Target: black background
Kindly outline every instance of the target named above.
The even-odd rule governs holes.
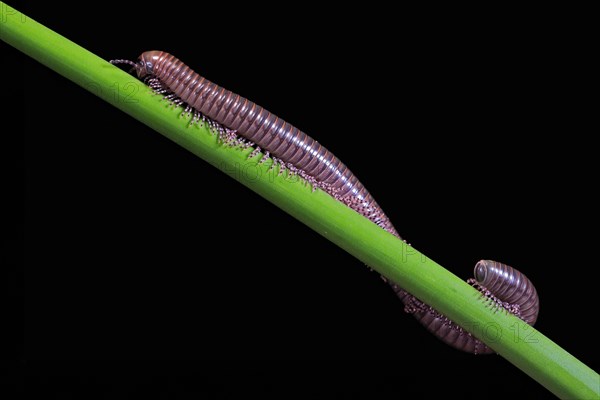
[[[402,310],[402,305],[378,277],[357,260],[227,176],[105,102],[3,43],[2,56],[12,109],[3,116],[18,123],[18,130],[3,130],[3,158],[12,168],[6,178],[18,186],[11,214],[21,220],[6,246],[2,269],[23,265],[22,273],[9,273],[9,304],[24,321],[15,341],[20,361],[13,370],[19,384],[59,392],[118,393],[138,391],[225,394],[240,389],[249,394],[301,395],[307,398],[374,398],[380,396],[439,397],[552,396],[541,386],[500,356],[471,356],[444,346]],[[341,158],[368,188],[405,238],[421,251],[459,276],[468,278],[477,259],[496,259],[521,269],[537,286],[542,308],[536,328],[597,371],[596,331],[581,324],[595,314],[595,282],[587,276],[593,265],[592,209],[591,146],[583,120],[590,110],[577,96],[586,77],[560,23],[546,23],[539,15],[489,14],[467,17],[459,10],[403,10],[398,16],[385,9],[344,8],[344,12],[294,7],[266,12],[269,7],[210,9],[199,3],[143,6],[133,11],[104,1],[100,10],[86,3],[66,6],[55,4],[19,6],[26,14],[105,59],[135,59],[142,51],[156,49],[170,52],[214,82],[247,97],[301,128]]]

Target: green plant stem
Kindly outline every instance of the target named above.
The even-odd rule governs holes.
[[[600,397],[599,375],[539,332],[512,315],[496,313],[481,300],[479,293],[463,281],[420,253],[323,192],[318,190],[314,192],[296,179],[277,176],[276,171],[269,171],[271,160],[258,165],[259,156],[248,160],[249,149],[244,151],[219,144],[215,135],[211,135],[206,128],[188,127],[186,122],[178,117],[181,112],[180,108],[169,108],[143,84],[133,77],[0,1],[0,38],[4,41],[122,110],[223,171],[287,212],[382,274],[398,282],[403,287],[471,332],[508,360],[561,398],[591,399]]]

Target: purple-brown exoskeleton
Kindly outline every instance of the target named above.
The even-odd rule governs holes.
[[[186,107],[182,115],[191,116],[191,123],[207,123],[225,143],[233,146],[254,147],[251,158],[264,151],[261,162],[272,157],[273,166],[278,165],[281,172],[286,169],[301,176],[315,188],[320,188],[390,233],[401,238],[389,219],[360,181],[339,159],[307,134],[251,101],[211,82],[198,74],[172,55],[161,51],[149,51],[141,54],[137,62],[126,60],[111,60],[112,64],[127,64],[132,66],[139,78],[172,103]],[[496,306],[513,313],[532,325],[536,321],[539,305],[536,290],[525,276],[511,267],[491,261],[480,261],[475,268],[475,280],[470,281]],[[492,353],[491,349],[460,327],[389,280],[383,278],[393,289],[404,303],[406,311],[412,314],[430,331],[443,341],[456,348],[473,353]]]

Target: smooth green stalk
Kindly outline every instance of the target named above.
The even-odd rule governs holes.
[[[143,84],[133,77],[5,4],[0,1],[0,38],[45,65],[122,110],[228,174],[324,236],[382,274],[388,277],[474,334],[497,352],[561,398],[591,399],[600,397],[600,376],[546,337],[514,316],[503,313],[496,313],[481,300],[479,293],[463,281],[420,253],[323,192],[313,191],[298,180],[276,175],[276,170],[269,171],[271,160],[259,165],[260,156],[247,160],[250,150],[233,149],[218,143],[216,136],[197,126],[187,127],[187,121],[178,118],[181,108],[169,108]]]

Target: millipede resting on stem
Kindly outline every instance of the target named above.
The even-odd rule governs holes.
[[[156,92],[164,95],[171,103],[185,107],[184,114],[191,116],[191,124],[206,122],[224,142],[233,146],[254,147],[251,158],[264,151],[261,163],[270,157],[273,161],[273,166],[278,165],[281,173],[286,169],[299,175],[316,188],[320,188],[390,233],[401,238],[389,219],[355,175],[335,156],[307,134],[256,104],[203,78],[175,57],[163,51],[149,51],[143,53],[136,62],[125,60],[111,60],[112,64],[127,64],[133,66],[138,76]],[[520,272],[503,264],[491,261],[480,261],[475,268],[475,280],[469,280],[493,305],[515,314],[531,325],[535,322],[539,308],[537,293],[530,281]],[[443,341],[456,348],[473,353],[492,353],[491,349],[443,315],[405,291],[395,283],[382,277],[393,289],[405,305],[405,311],[411,313],[430,331]]]

